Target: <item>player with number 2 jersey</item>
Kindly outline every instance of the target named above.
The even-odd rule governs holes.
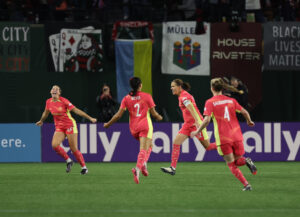
[[[132,89],[129,94],[124,97],[121,103],[119,110],[111,119],[111,120],[104,124],[104,128],[109,128],[113,123],[120,119],[126,110],[128,110],[130,118],[129,125],[132,136],[136,139],[140,141],[140,151],[138,155],[137,160],[136,168],[132,168],[132,171],[136,184],[139,184],[139,175],[141,171],[144,176],[148,176],[147,166],[147,162],[151,153],[152,149],[152,141],[153,129],[152,122],[150,117],[150,113],[158,121],[162,120],[162,117],[156,112],[154,103],[151,95],[147,93],[141,92],[142,86],[141,80],[137,77],[132,77],[129,82]]]
[[[151,95],[150,94],[139,91],[138,91],[135,96],[128,95],[123,98],[120,108],[125,110],[127,109],[129,113],[130,118],[129,125],[131,133],[132,134],[134,138],[139,139],[139,137],[145,137],[151,139],[152,139],[153,130],[152,123],[150,116],[149,109],[154,108],[155,106],[154,102]]]

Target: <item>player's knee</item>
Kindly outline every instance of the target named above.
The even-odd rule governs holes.
[[[56,149],[60,144],[56,143],[52,143],[52,149]]]
[[[77,151],[78,150],[76,146],[70,145],[70,148],[73,153]]]

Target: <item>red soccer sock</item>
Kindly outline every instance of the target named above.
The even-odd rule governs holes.
[[[147,163],[149,159],[150,155],[152,151],[152,147],[150,146],[147,151],[145,159],[145,163]]]
[[[242,158],[238,158],[235,162],[235,165],[238,166],[242,166],[246,164],[245,157],[240,157]]]
[[[140,169],[141,171],[141,169],[144,164],[146,157],[147,151],[143,149],[141,151],[140,149],[139,155],[138,153],[136,168]]]
[[[179,158],[181,145],[173,144],[172,156],[171,161],[171,166],[174,168],[176,168],[177,163]]]
[[[248,182],[247,181],[240,170],[239,170],[235,164],[235,162],[230,162],[232,163],[228,163],[228,166],[232,173],[244,186],[248,185]]]
[[[57,154],[64,158],[66,160],[70,157],[68,155],[65,151],[61,146],[56,146],[58,147],[53,148]]]
[[[210,144],[206,149],[206,151],[215,150],[217,149],[216,143],[210,143]]]
[[[85,161],[82,154],[78,149],[77,151],[73,152],[73,154],[79,163],[80,163],[81,167],[85,167],[86,165],[85,166]]]

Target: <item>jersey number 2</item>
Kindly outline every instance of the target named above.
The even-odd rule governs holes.
[[[135,109],[137,106],[137,110],[136,117],[140,117],[141,116],[140,112],[139,114],[140,106],[137,102],[134,106]]]
[[[228,119],[226,120],[230,121],[230,118],[228,108],[229,107],[225,106],[224,117],[224,119]]]

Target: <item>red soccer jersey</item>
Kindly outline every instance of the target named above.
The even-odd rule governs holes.
[[[152,123],[149,112],[149,109],[156,106],[155,105],[152,97],[150,94],[142,92],[137,92],[136,96],[134,96],[126,95],[122,100],[120,108],[124,109],[128,109],[130,117],[129,125],[132,133],[135,133],[143,130],[152,128]]]
[[[195,123],[195,119],[194,118],[190,112],[186,107],[188,105],[189,101],[193,107],[198,115],[200,120],[198,121],[201,123],[203,119],[203,118],[196,104],[193,96],[186,91],[182,90],[181,94],[178,97],[179,102],[179,106],[182,111],[184,122],[189,124],[193,124]]]
[[[65,98],[61,97],[60,96],[58,101],[53,101],[52,97],[51,99],[50,97],[46,102],[46,110],[50,111],[53,116],[54,121],[56,129],[57,128],[67,129],[66,128],[77,126],[75,121],[72,117],[70,113],[71,110],[75,107],[70,101]]]
[[[214,96],[206,101],[204,112],[204,115],[212,116],[213,121],[214,125],[214,133],[217,146],[218,145],[230,143],[243,140],[243,138],[239,123],[237,119],[236,112],[240,112],[242,110],[242,106],[234,99],[223,95]]]

